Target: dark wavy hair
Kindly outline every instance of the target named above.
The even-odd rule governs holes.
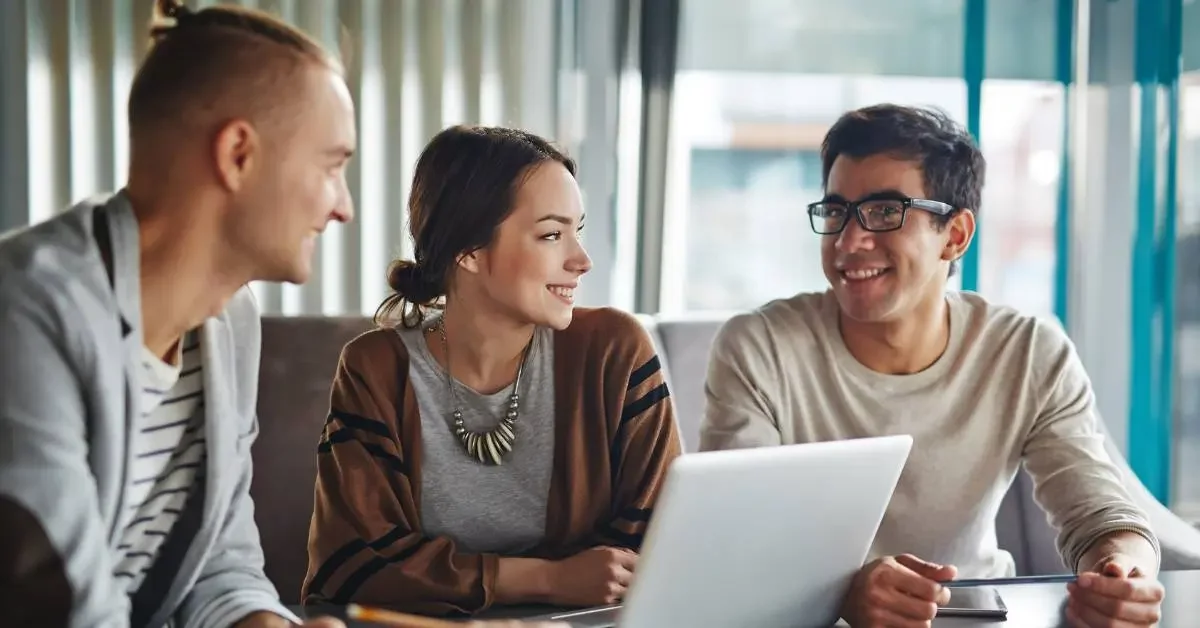
[[[375,314],[376,325],[388,325],[398,317],[403,324],[410,327],[420,323],[425,308],[438,307],[441,298],[448,293],[451,272],[461,256],[485,247],[491,242],[498,227],[512,213],[516,191],[536,166],[548,162],[560,163],[574,176],[577,170],[575,162],[545,139],[525,131],[500,127],[454,126],[437,133],[423,150],[416,165],[408,206],[410,234],[414,243],[415,260],[396,259],[388,267],[387,280],[392,292],[381,304]]]

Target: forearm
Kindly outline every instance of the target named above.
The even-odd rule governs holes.
[[[498,572],[495,587],[495,598],[497,603],[505,605],[544,602],[551,594],[553,577],[551,576],[555,563],[544,559],[510,557],[498,559]]]
[[[1132,531],[1122,530],[1104,535],[1091,544],[1081,557],[1077,566],[1077,572],[1093,571],[1103,561],[1117,554],[1132,558],[1141,576],[1152,577],[1157,576],[1159,569],[1159,558],[1154,546],[1144,535]]]

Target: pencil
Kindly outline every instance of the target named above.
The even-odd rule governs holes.
[[[1032,584],[1063,583],[1075,582],[1078,577],[1074,574],[1063,574],[1059,575],[1032,576],[1009,578],[952,580],[942,582],[943,587],[960,588],[986,586],[998,586]]]
[[[347,618],[398,628],[461,628],[462,625],[448,621],[380,609],[364,607],[356,604],[351,604],[346,607]]]

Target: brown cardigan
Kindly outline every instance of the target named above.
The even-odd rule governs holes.
[[[376,329],[354,339],[343,350],[332,387],[330,414],[319,442],[314,512],[310,528],[308,569],[301,595],[306,604],[376,603],[424,614],[475,613],[493,605],[499,556],[459,553],[452,538],[423,536],[418,512],[422,449],[418,405],[408,378],[408,355],[402,341],[393,329]],[[670,463],[681,453],[681,440],[660,363],[648,334],[633,316],[610,308],[577,308],[569,328],[554,333],[554,381],[557,418],[554,457],[543,543],[526,555],[558,560],[597,544],[639,549],[656,497]]]

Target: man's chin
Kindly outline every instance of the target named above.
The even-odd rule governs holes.
[[[302,272],[296,272],[282,280],[282,282],[294,285],[301,286],[305,285],[311,277],[311,270],[306,270]]]
[[[885,303],[878,300],[866,300],[855,296],[837,293],[839,308],[843,316],[857,322],[864,323],[879,323],[888,320],[893,310],[890,303]]]
[[[263,273],[258,279],[262,281],[273,283],[281,283],[301,286],[307,283],[311,277],[312,273],[311,266],[306,264],[288,268],[283,268],[275,269],[273,272]]]

